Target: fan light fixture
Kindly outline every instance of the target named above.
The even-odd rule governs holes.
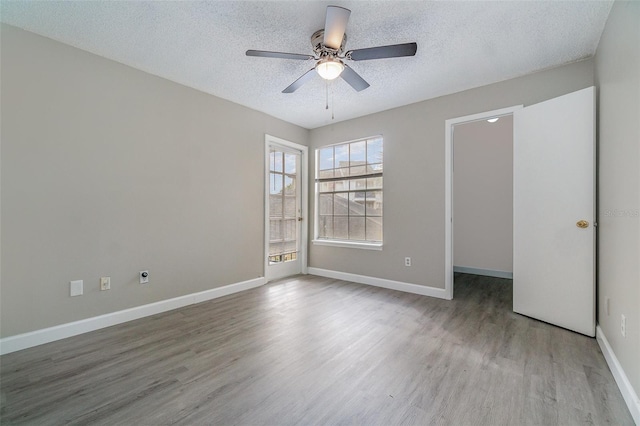
[[[323,79],[328,80],[332,80],[336,78],[341,74],[344,69],[344,64],[339,60],[329,57],[327,57],[318,62],[315,68],[317,72]]]

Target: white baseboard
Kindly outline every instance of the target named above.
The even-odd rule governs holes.
[[[348,273],[312,267],[308,267],[308,274],[330,278],[375,286],[410,293],[445,299],[447,299],[445,289],[431,287],[379,278]]]
[[[495,277],[500,278],[513,279],[513,272],[494,270],[483,269],[477,268],[457,266],[453,266],[453,271],[455,272],[486,276]]]
[[[596,326],[596,338],[607,363],[619,388],[636,425],[640,425],[640,400],[637,394],[633,388],[630,382],[605,336],[603,331],[599,325]]]
[[[0,355],[6,354],[58,340],[141,318],[172,310],[189,305],[198,303],[261,286],[266,282],[264,278],[258,278],[186,295],[98,316],[13,336],[0,339]]]

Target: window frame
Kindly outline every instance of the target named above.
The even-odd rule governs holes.
[[[320,160],[320,150],[327,148],[350,144],[356,142],[366,141],[374,139],[381,139],[383,148],[383,157],[381,163],[383,165],[382,172],[377,172],[376,175],[382,178],[384,173],[384,138],[382,134],[370,136],[321,146],[315,149],[314,180],[314,226],[312,244],[322,246],[328,246],[352,248],[371,250],[382,250],[384,242],[384,226],[382,226],[382,241],[376,241],[356,240],[325,238],[319,238],[319,214],[320,184],[319,180]],[[359,176],[355,176],[351,179],[361,179],[371,177],[371,173]],[[384,223],[384,202],[382,206],[382,211],[380,216]],[[384,182],[379,190],[384,194]],[[368,216],[364,215],[365,221]],[[336,170],[335,163],[333,170]]]

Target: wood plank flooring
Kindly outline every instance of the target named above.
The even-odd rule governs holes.
[[[595,340],[511,312],[511,280],[455,274],[455,300],[447,301],[313,276],[294,277],[251,290],[0,357],[1,423],[39,425],[176,425],[315,424],[517,425],[634,424]]]

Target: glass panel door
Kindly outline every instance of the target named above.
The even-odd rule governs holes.
[[[268,280],[301,273],[300,241],[302,217],[301,198],[301,152],[292,148],[270,143],[268,147],[268,176],[267,189],[268,199],[266,213],[268,220],[266,274]]]

